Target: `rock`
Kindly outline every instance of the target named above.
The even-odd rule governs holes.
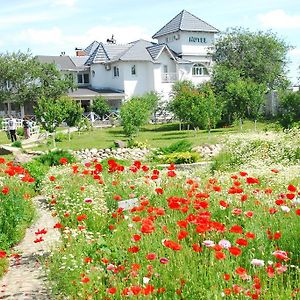
[[[17,154],[14,159],[14,163],[18,164],[22,164],[27,163],[33,160],[34,156],[26,154],[20,153],[21,154]]]
[[[125,148],[126,146],[126,142],[119,140],[115,140],[117,141],[114,141],[115,146],[118,148]]]
[[[1,145],[0,148],[0,155],[4,155],[11,154],[13,153],[13,149],[12,151],[11,147],[7,147],[3,145]]]

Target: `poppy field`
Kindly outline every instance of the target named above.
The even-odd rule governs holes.
[[[53,291],[57,299],[156,299],[298,299],[300,288],[299,281],[300,243],[300,208],[299,167],[274,169],[266,166],[263,171],[253,169],[211,174],[208,170],[190,171],[180,171],[172,164],[166,169],[152,168],[137,160],[127,167],[112,159],[103,163],[97,162],[70,164],[61,160],[62,165],[51,169],[44,180],[42,193],[46,195],[52,208],[52,214],[58,216],[60,221],[55,226],[62,234],[62,242],[44,262]],[[41,227],[40,242],[47,238]]]

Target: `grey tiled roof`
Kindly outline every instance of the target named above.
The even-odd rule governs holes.
[[[149,47],[147,47],[147,49],[149,53],[153,60],[156,60],[158,55],[162,49],[163,48],[165,47],[165,44],[156,44],[154,45],[153,45]]]
[[[86,54],[86,55],[90,56],[95,50],[99,45],[100,43],[97,41],[93,41],[89,46],[84,49],[84,51]]]
[[[89,57],[90,56],[76,56],[74,57],[70,57],[71,61],[72,60],[76,67],[83,67],[85,63]]]
[[[58,68],[59,69],[63,71],[64,70],[75,70],[76,68],[76,66],[69,56],[45,56],[39,55],[35,57],[39,62],[44,63],[54,63]]]
[[[183,10],[169,22],[153,35],[152,38],[156,38],[170,33],[176,32],[180,30],[185,31],[194,31],[211,32],[218,33],[219,31],[214,27],[210,25],[204,21],[193,15],[185,10]]]

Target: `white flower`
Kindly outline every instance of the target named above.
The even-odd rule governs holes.
[[[143,282],[144,284],[148,284],[150,280],[151,279],[147,277],[143,277]]]
[[[264,260],[256,259],[252,259],[251,262],[252,265],[261,267],[264,266]]]
[[[231,247],[231,245],[230,241],[226,240],[222,239],[224,240],[220,240],[218,244],[223,248],[227,249]]]
[[[214,247],[215,245],[214,241],[209,240],[205,240],[204,242],[203,240],[203,244],[208,247]]]
[[[281,206],[281,209],[282,211],[287,213],[290,212],[290,208],[286,206]]]

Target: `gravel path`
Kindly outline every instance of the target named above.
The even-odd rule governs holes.
[[[58,229],[52,228],[57,221],[52,215],[43,196],[38,196],[33,199],[36,206],[38,217],[36,222],[26,231],[26,235],[21,243],[14,247],[12,251],[14,254],[10,259],[10,265],[8,270],[4,277],[0,281],[0,299],[15,300],[47,300],[51,299],[48,288],[46,284],[46,276],[39,262],[39,256],[47,256],[51,248],[59,242],[60,235]],[[40,242],[33,242],[40,238],[44,240]]]

